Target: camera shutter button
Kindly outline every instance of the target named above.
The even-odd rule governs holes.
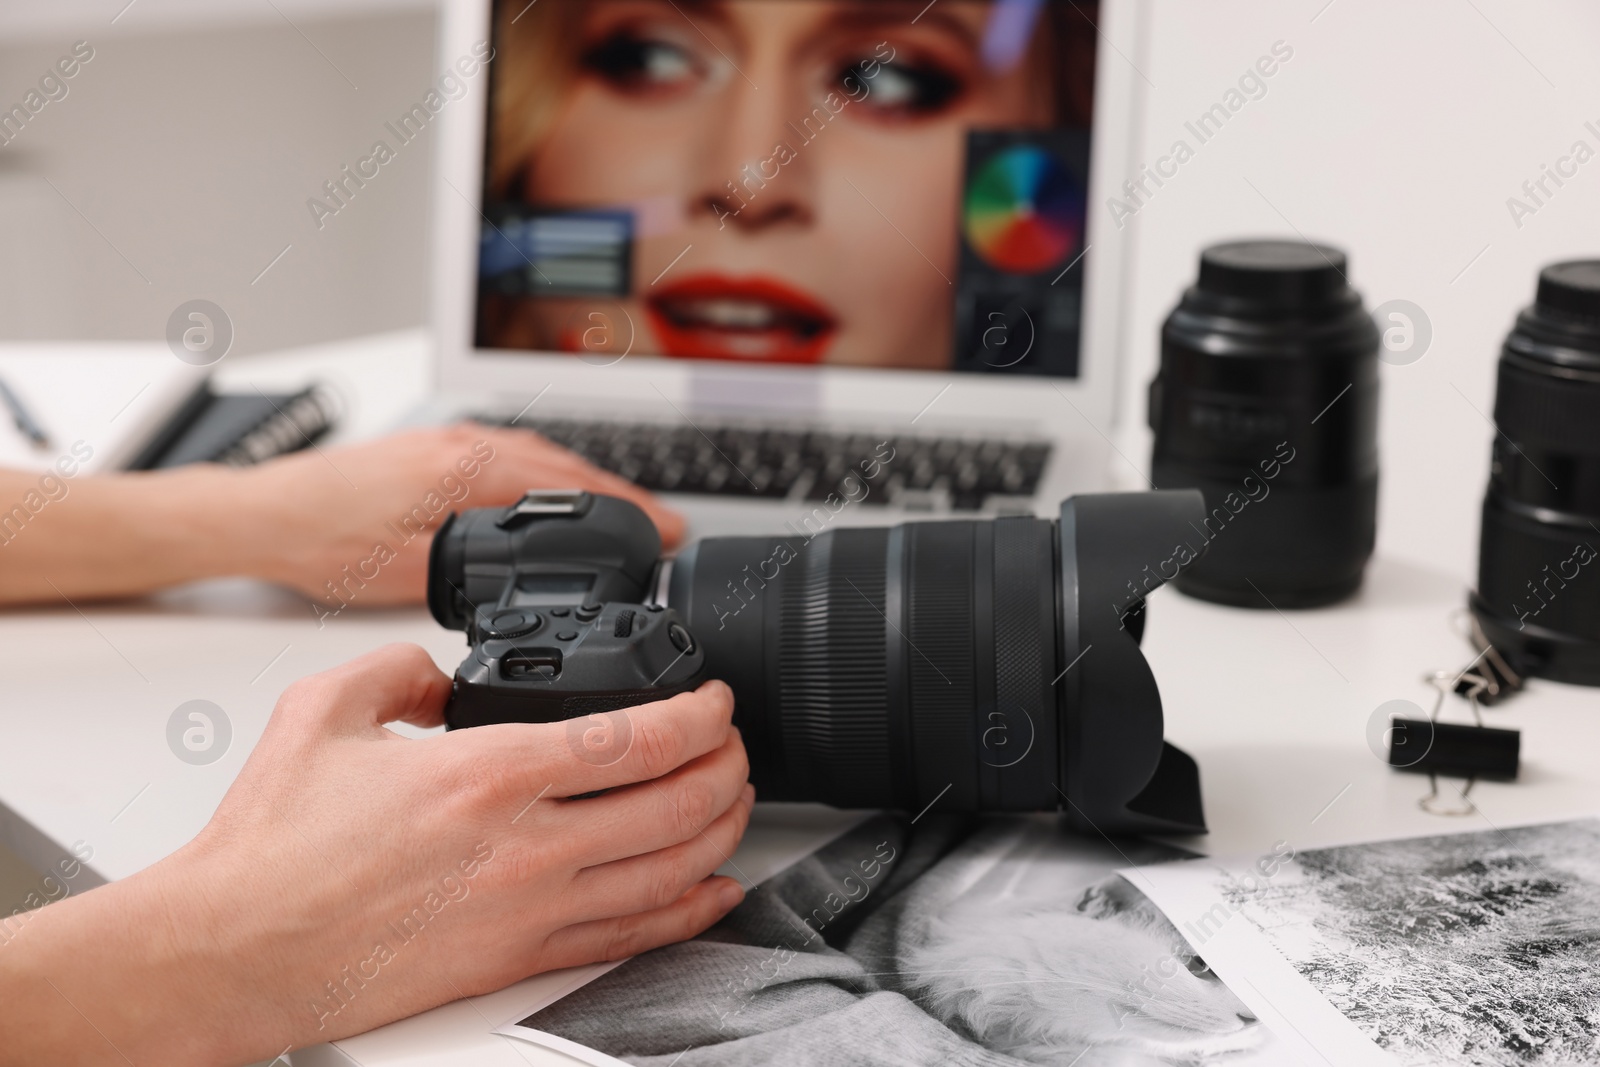
[[[514,610],[503,610],[490,617],[486,622],[491,636],[503,638],[516,638],[533,632],[539,628],[542,620],[537,614],[527,614]]]

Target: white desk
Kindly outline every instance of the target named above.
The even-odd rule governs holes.
[[[1378,704],[1401,697],[1428,709],[1432,691],[1419,680],[1426,669],[1463,666],[1470,653],[1448,624],[1469,579],[1392,557],[1374,560],[1362,595],[1334,609],[1285,615],[1212,606],[1164,589],[1152,599],[1145,645],[1167,703],[1167,736],[1200,760],[1210,835],[1193,843],[1216,853],[1262,848],[1281,838],[1301,848],[1372,836],[1403,836],[1577,815],[1600,810],[1600,692],[1536,682],[1491,721],[1524,729],[1521,781],[1475,787],[1480,814],[1456,819],[1427,815],[1416,806],[1428,779],[1389,771],[1367,745],[1367,724]],[[309,606],[297,597],[246,583],[211,583],[132,605],[0,614],[0,646],[6,649],[6,696],[0,714],[0,840],[41,869],[76,841],[95,850],[84,879],[124,877],[178,847],[204,825],[256,740],[283,685],[393,640],[416,641],[450,671],[465,652],[462,635],[440,629],[422,609],[346,612],[319,632]],[[572,1063],[564,1057],[486,1033],[527,1001],[526,986],[443,1007],[342,1043],[295,1053],[294,1064],[426,1065]],[[352,348],[352,374],[379,368],[387,389],[367,392],[348,432],[360,435],[391,424],[420,391],[422,349],[415,339],[391,338]],[[166,747],[165,722],[180,702],[200,698],[218,703],[233,723],[231,748],[218,762],[198,767],[179,762]],[[314,353],[261,370],[262,385],[321,357]],[[757,829],[745,847],[770,848],[781,832]],[[1426,524],[1413,516],[1418,557],[1426,551]]]

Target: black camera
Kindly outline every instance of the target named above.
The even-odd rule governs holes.
[[[449,728],[571,719],[660,699],[716,676],[731,685],[754,782],[764,800],[821,802],[838,807],[966,811],[1061,810],[1078,829],[1103,832],[1204,833],[1198,770],[1192,758],[1164,741],[1160,693],[1139,648],[1145,598],[1198,555],[1184,540],[1205,514],[1199,491],[1074,496],[1061,505],[1058,519],[1015,517],[700,540],[672,561],[659,560],[660,537],[644,513],[629,502],[580,492],[531,492],[514,506],[453,513],[433,540],[428,585],[429,607],[441,625],[467,631],[472,650],[458,671],[446,718]]]
[[[644,604],[659,564],[660,538],[651,520],[636,506],[620,499],[575,492],[531,492],[513,506],[451,514],[434,540],[430,554],[428,602],[433,615],[445,627],[465,630],[473,649],[456,674],[446,720],[451,729],[500,722],[551,722],[638,705],[693,688],[706,678],[704,654],[677,615],[658,604]]]

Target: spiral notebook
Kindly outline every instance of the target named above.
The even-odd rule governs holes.
[[[213,462],[233,466],[245,466],[310,446],[333,428],[337,414],[331,393],[316,385],[291,394],[218,393],[205,381],[170,421],[129,463],[128,470],[164,469],[199,462]]]
[[[45,436],[43,443],[33,441],[13,424],[10,411],[0,411],[0,467],[44,471],[70,452],[84,473],[160,469],[199,461],[243,466],[309,446],[332,430],[339,416],[332,392],[316,384],[294,393],[224,392],[213,387],[209,370],[176,361],[164,345],[120,342],[14,342],[0,344],[0,377]]]

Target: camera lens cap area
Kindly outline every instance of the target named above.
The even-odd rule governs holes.
[[[1558,263],[1548,266],[1541,271],[1537,289],[1536,302],[1543,309],[1551,309],[1579,318],[1600,319],[1600,260],[1581,260]]]
[[[489,616],[484,622],[485,636],[495,638],[518,638],[534,632],[542,625],[542,619],[537,613],[506,609]]]
[[[1339,299],[1346,287],[1344,254],[1337,249],[1302,241],[1262,239],[1231,242],[1211,246],[1202,252],[1197,289],[1207,294],[1271,306],[1282,309],[1319,308]]]

